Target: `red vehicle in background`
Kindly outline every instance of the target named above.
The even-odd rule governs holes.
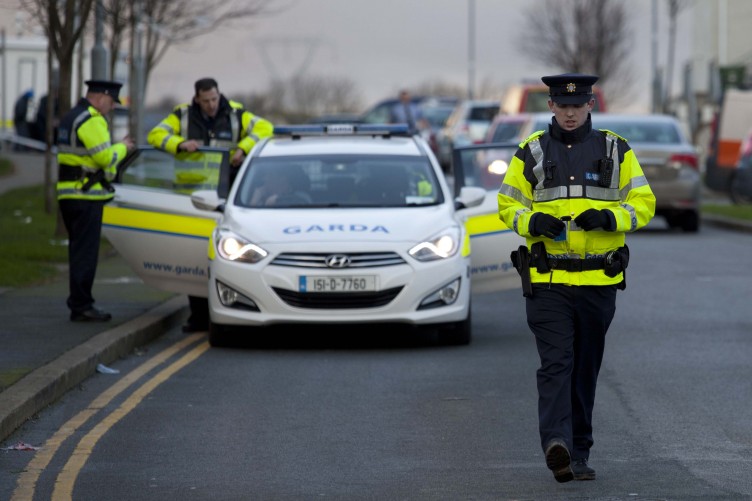
[[[505,114],[514,114],[527,112],[531,113],[542,112],[549,112],[548,104],[549,94],[549,87],[541,82],[527,82],[520,84],[508,87],[502,100],[501,108],[501,112]],[[595,102],[592,112],[606,112],[607,110],[605,99],[601,88],[595,86],[593,91]]]

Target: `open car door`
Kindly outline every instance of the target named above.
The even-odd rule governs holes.
[[[520,278],[511,261],[510,254],[526,241],[510,229],[498,217],[497,194],[509,164],[518,147],[518,143],[483,143],[454,148],[453,152],[454,194],[458,196],[463,186],[482,187],[488,191],[482,205],[461,210],[470,238],[472,267],[471,272],[472,292],[487,292],[517,288],[521,287]]]
[[[129,154],[119,168],[115,183],[115,198],[104,207],[103,234],[134,271],[146,284],[162,290],[204,297],[208,296],[208,241],[221,214],[198,210],[191,204],[190,195],[192,191],[202,189],[216,189],[220,197],[227,197],[230,184],[229,151],[215,148],[202,148],[194,153],[182,152],[176,156],[149,146],[141,146]]]

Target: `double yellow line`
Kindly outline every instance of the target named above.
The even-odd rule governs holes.
[[[62,470],[58,473],[51,500],[72,500],[72,493],[78,475],[88,459],[97,443],[113,426],[130,412],[147,396],[162,383],[178,371],[196,359],[210,348],[204,334],[194,334],[172,345],[139,366],[101,394],[86,408],[67,421],[44,444],[36,453],[20,476],[10,501],[22,501],[33,499],[38,480],[64,442],[96,414],[110,404],[112,400],[138,381],[142,377],[178,353],[194,344],[199,343],[187,353],[139,386],[117,409],[109,413],[84,436],[80,440]]]

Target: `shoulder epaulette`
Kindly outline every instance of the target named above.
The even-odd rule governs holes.
[[[228,100],[229,104],[230,104],[231,108],[236,109],[244,109],[244,107],[242,103],[236,101],[230,100]]]
[[[529,142],[534,140],[538,138],[542,135],[543,135],[545,131],[544,130],[540,130],[534,132],[529,136],[522,142],[519,145],[520,148],[524,148]]]
[[[605,134],[610,135],[622,140],[623,141],[627,142],[627,140],[623,137],[610,130],[606,129],[598,129]]]
[[[176,105],[173,110],[173,112],[183,111],[183,110],[188,108],[190,105],[190,103],[181,103],[183,104]]]

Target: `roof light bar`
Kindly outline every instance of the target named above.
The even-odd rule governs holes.
[[[286,125],[274,127],[274,134],[278,136],[285,135],[297,137],[304,136],[326,135],[330,136],[337,135],[409,135],[409,130],[407,124],[356,124],[345,123],[341,124],[309,125]]]

